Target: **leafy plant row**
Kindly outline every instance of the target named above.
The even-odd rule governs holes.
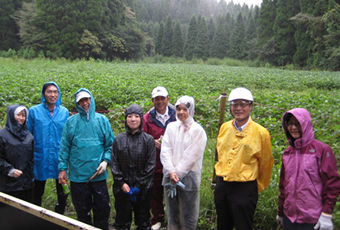
[[[202,178],[201,199],[200,229],[214,229],[216,216],[213,203],[213,193],[210,187],[210,183],[214,162],[215,142],[217,133],[219,114],[219,103],[218,98],[221,92],[229,93],[233,88],[242,86],[248,88],[253,92],[255,100],[255,108],[251,115],[253,119],[268,129],[271,135],[275,163],[271,182],[268,188],[261,194],[255,217],[255,229],[276,229],[275,223],[278,189],[278,180],[282,152],[287,146],[287,142],[281,128],[281,119],[284,112],[295,107],[302,107],[307,109],[312,115],[316,138],[330,145],[338,159],[340,150],[340,109],[339,96],[340,77],[338,72],[325,72],[295,71],[265,68],[237,67],[221,66],[178,64],[112,63],[89,61],[81,61],[69,62],[65,60],[36,60],[28,61],[17,59],[0,59],[0,126],[5,125],[5,115],[7,106],[13,104],[22,104],[28,107],[40,103],[40,91],[43,84],[48,81],[56,81],[61,88],[63,104],[71,111],[75,112],[74,100],[73,95],[81,87],[87,88],[93,93],[98,111],[109,110],[105,114],[109,119],[116,135],[124,130],[124,120],[123,111],[132,103],[136,103],[143,107],[145,112],[152,108],[151,92],[154,87],[160,85],[165,86],[170,94],[170,102],[174,104],[179,96],[186,95],[193,96],[196,100],[196,109],[195,118],[205,129],[209,138],[205,154]],[[340,203],[336,208],[334,213],[335,227],[340,225],[336,220],[340,217]],[[227,107],[225,120],[232,119]]]

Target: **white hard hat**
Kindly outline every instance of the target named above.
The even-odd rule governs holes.
[[[243,87],[240,87],[235,89],[230,92],[228,100],[229,102],[235,100],[242,99],[246,100],[254,102],[253,101],[253,96],[250,90],[247,89]]]

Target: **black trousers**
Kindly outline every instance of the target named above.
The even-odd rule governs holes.
[[[137,202],[132,202],[130,195],[126,194],[121,190],[114,194],[115,198],[115,203],[116,215],[115,222],[113,225],[115,229],[120,230],[129,230],[132,222],[132,212],[134,212],[135,224],[137,226],[137,230],[146,230],[151,229],[151,221],[150,223],[151,216],[150,211],[151,207],[152,189],[144,192],[142,188],[141,194],[136,196],[137,198]]]
[[[233,230],[234,225],[237,230],[252,230],[253,221],[253,217],[255,212],[256,205],[258,200],[258,194],[257,181],[241,182],[231,182],[223,181],[223,177],[217,177],[216,185],[214,193],[214,197],[215,205],[217,213],[217,228],[220,230]]]
[[[86,183],[81,183],[71,182],[71,187],[72,201],[74,206],[76,210],[78,220],[87,224],[92,225],[98,228],[103,229],[109,229],[108,225],[108,221],[111,209],[109,195],[106,180],[90,182],[86,185]],[[93,212],[93,222],[92,220],[91,209]]]
[[[60,214],[64,214],[64,210],[65,211],[68,194],[65,194],[63,190],[63,188],[61,184],[59,184],[58,179],[55,179],[57,194],[58,200],[55,206],[55,207],[54,211]],[[35,187],[34,187],[33,203],[36,205],[41,206],[42,202],[42,195],[43,197],[46,181],[43,181],[35,180]]]
[[[33,202],[33,189],[26,189],[28,190],[12,191],[6,191],[2,192],[12,196],[31,203]]]
[[[314,230],[314,225],[315,227],[316,223],[315,224],[299,223],[292,223],[284,214],[283,218],[283,222],[284,230]]]

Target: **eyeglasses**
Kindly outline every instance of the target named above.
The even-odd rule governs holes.
[[[242,108],[244,108],[252,103],[251,101],[239,101],[237,104],[235,101],[231,101],[230,104],[231,107],[236,108],[239,106]]]
[[[288,124],[287,122],[287,127],[293,127],[291,126],[300,127],[300,124],[298,122],[294,123],[295,122],[289,122]]]

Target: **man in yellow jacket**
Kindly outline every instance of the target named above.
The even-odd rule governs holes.
[[[250,116],[254,102],[252,94],[248,89],[241,87],[232,90],[229,96],[230,111],[234,119],[225,123],[221,126],[217,140],[218,161],[215,166],[217,178],[214,195],[214,199],[217,213],[217,229],[232,230],[235,225],[236,230],[252,230],[253,218],[258,199],[258,192],[262,192],[268,185],[270,181],[273,165],[273,159],[270,134],[265,128],[253,121]]]

